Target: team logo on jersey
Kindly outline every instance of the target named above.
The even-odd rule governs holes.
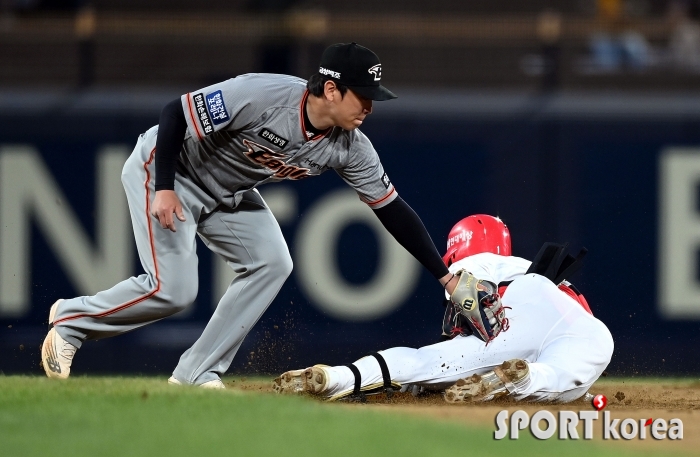
[[[279,147],[283,149],[289,141],[285,139],[273,132],[266,128],[265,128],[257,135],[266,140],[274,145]]]
[[[382,175],[381,180],[386,189],[388,189],[391,184],[386,172]]]
[[[369,68],[368,72],[374,76],[374,81],[380,81],[381,79],[381,64],[377,64]]]
[[[285,154],[279,153],[257,143],[247,140],[242,140],[248,149],[245,154],[249,160],[266,168],[274,172],[274,177],[283,179],[300,180],[308,177],[309,169],[287,164],[283,159],[286,158]]]
[[[310,159],[307,158],[302,161],[307,164],[312,168],[314,168],[321,171],[322,172],[331,168],[327,165],[323,165],[316,162]]]
[[[205,105],[204,96],[201,92],[193,96],[193,100],[200,124],[205,135],[212,133],[214,129],[209,114]]]
[[[221,90],[219,90],[214,92],[207,95],[206,98],[207,108],[211,116],[212,121],[216,125],[227,122],[230,118],[225,106],[223,96]]]

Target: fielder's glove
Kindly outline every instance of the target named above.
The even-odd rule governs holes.
[[[455,274],[459,276],[458,283],[450,297],[455,313],[462,317],[461,321],[467,324],[472,331],[472,333],[487,343],[494,339],[500,332],[508,330],[508,321],[505,315],[505,310],[501,302],[497,287],[494,283],[484,280],[480,280],[465,270],[461,270]]]

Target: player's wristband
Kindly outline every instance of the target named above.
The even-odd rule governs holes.
[[[456,275],[454,274],[452,274],[452,275],[448,281],[446,281],[443,285],[443,287],[446,291],[446,287],[449,283],[450,282],[454,279]]]

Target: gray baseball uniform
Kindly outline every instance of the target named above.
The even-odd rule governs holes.
[[[188,130],[178,163],[174,189],[182,204],[186,221],[176,220],[177,233],[162,229],[149,212],[154,197],[156,126],[141,135],[132,154],[124,166],[122,180],[128,199],[136,243],[145,274],[130,278],[96,295],[65,300],[60,305],[53,323],[58,333],[69,342],[79,347],[84,340],[105,338],[126,332],[174,314],[193,303],[198,290],[196,243],[194,238],[197,234],[211,250],[224,258],[237,275],[222,298],[200,338],[183,354],[173,374],[182,383],[200,384],[217,379],[226,371],[246,335],[275,297],[292,269],[292,261],[278,224],[255,188],[264,183],[308,178],[333,168],[373,208],[383,207],[398,196],[369,140],[358,130],[346,131],[336,126],[313,138],[307,133],[301,108],[307,96],[304,80],[284,75],[248,74],[181,96]]]

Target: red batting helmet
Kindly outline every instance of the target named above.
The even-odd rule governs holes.
[[[476,254],[486,252],[507,256],[511,256],[511,238],[507,226],[497,217],[481,214],[466,217],[458,222],[451,230],[448,236],[447,247],[443,260],[447,266],[466,257]]]

